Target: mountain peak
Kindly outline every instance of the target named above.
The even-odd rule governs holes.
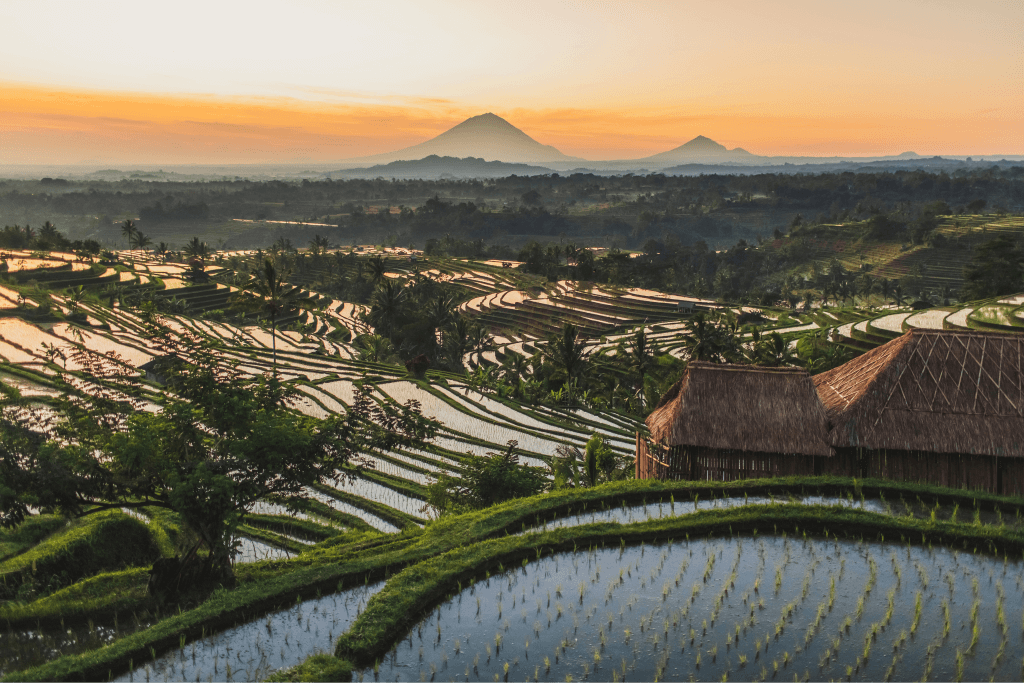
[[[400,160],[417,160],[431,155],[460,158],[473,157],[491,161],[499,161],[515,163],[540,163],[554,161],[582,161],[582,159],[567,156],[551,146],[541,144],[500,116],[488,112],[467,119],[430,140],[398,151],[354,160],[383,163]]]
[[[726,147],[703,135],[698,136],[677,148],[679,150],[688,150],[704,152],[724,153],[728,151]]]
[[[705,161],[728,161],[735,157],[752,156],[749,152],[740,148],[729,150],[723,145],[703,135],[698,136],[674,149],[654,155],[643,160],[671,163],[684,163],[698,160]]]

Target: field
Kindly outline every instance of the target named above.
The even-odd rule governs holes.
[[[253,376],[276,372],[300,392],[293,410],[319,418],[346,412],[359,386],[372,385],[375,400],[394,407],[415,399],[439,431],[424,447],[384,451],[352,483],[308,489],[310,504],[293,513],[272,498],[254,506],[238,534],[237,587],[176,610],[146,594],[147,568],[157,558],[173,555],[180,528],[174,515],[155,509],[111,511],[102,520],[139,540],[131,554],[111,543],[101,528],[39,514],[17,530],[0,530],[1,619],[0,674],[10,679],[233,680],[335,675],[351,664],[356,677],[368,679],[590,679],[722,678],[978,679],[1016,679],[1021,675],[1021,511],[1024,501],[921,487],[822,479],[731,483],[627,481],[553,493],[440,520],[425,502],[426,488],[441,471],[458,475],[468,463],[517,440],[525,464],[546,467],[560,445],[581,447],[592,434],[601,434],[617,456],[631,457],[642,416],[605,408],[522,403],[474,383],[471,372],[494,367],[513,354],[532,355],[568,320],[590,332],[589,350],[608,355],[640,325],[665,352],[685,359],[689,323],[678,304],[762,314],[761,330],[779,332],[791,347],[805,335],[826,335],[858,353],[914,327],[1020,331],[1024,302],[1013,297],[921,311],[841,307],[800,311],[768,307],[755,309],[646,291],[558,282],[545,284],[494,265],[445,259],[423,265],[421,273],[462,287],[461,310],[489,328],[495,347],[464,359],[470,374],[433,370],[416,377],[401,366],[361,361],[351,336],[369,329],[359,305],[308,292],[321,305],[282,321],[275,337],[262,321],[225,313],[235,286],[228,268],[211,267],[213,282],[191,285],[182,266],[136,252],[115,268],[88,263],[70,268],[59,258],[32,270],[32,284],[13,271],[0,292],[0,378],[46,408],[58,372],[77,373],[76,348],[115,353],[126,368],[137,369],[155,356],[139,310],[126,303],[134,291],[151,293],[170,307],[160,315],[170,327],[214,340],[221,361]],[[157,410],[163,386],[151,376],[142,386],[148,409]],[[72,556],[82,569],[78,576],[60,572]],[[88,295],[77,301],[67,287],[81,284]],[[391,273],[410,274],[411,263],[402,261]],[[54,306],[45,316],[36,310],[43,299]],[[739,331],[748,346],[753,331]]]

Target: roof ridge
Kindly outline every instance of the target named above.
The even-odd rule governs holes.
[[[797,374],[802,375],[809,374],[805,368],[782,366],[778,367],[724,363],[715,363],[704,361],[691,361],[686,368],[688,372],[690,368],[697,369],[709,369],[725,371],[742,372],[763,372],[777,374]]]

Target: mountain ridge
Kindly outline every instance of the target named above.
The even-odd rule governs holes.
[[[415,168],[395,169],[378,168],[391,163],[421,161],[434,156],[458,167],[456,174],[464,174],[467,163],[455,163],[470,159],[511,164],[541,165],[551,172],[562,172],[578,168],[590,168],[608,171],[659,170],[682,165],[704,164],[731,166],[754,166],[791,164],[864,163],[872,161],[922,159],[916,152],[908,151],[900,154],[872,157],[838,157],[766,156],[754,154],[740,147],[730,149],[708,137],[699,135],[672,149],[636,159],[590,160],[567,155],[550,145],[542,144],[505,119],[490,111],[466,119],[431,139],[396,151],[336,161],[342,168],[338,173],[352,171],[358,166],[362,172],[374,171],[412,173]],[[448,172],[439,168],[436,160],[431,173]],[[529,168],[527,173],[536,173],[537,169]],[[486,175],[491,175],[493,169],[486,169]]]
[[[452,177],[463,178],[499,178],[514,175],[526,176],[551,174],[553,170],[547,167],[518,163],[512,163],[501,161],[487,161],[481,158],[473,157],[460,158],[434,155],[430,155],[418,160],[400,160],[369,167],[343,169],[329,172],[332,178],[366,177],[378,177],[406,179]]]

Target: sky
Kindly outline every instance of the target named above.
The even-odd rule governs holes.
[[[867,156],[905,153],[962,155],[1024,155],[1024,1],[897,0],[741,2],[737,1],[427,1],[160,2],[5,0],[0,5],[0,164],[114,163],[133,164],[327,162],[387,152],[422,142],[479,113],[494,112],[542,143],[590,160],[638,158],[670,149],[700,135],[762,155]]]

